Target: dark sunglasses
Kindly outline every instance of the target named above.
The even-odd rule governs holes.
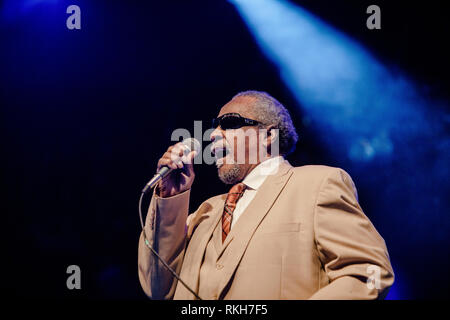
[[[232,129],[236,129],[240,128],[244,126],[254,126],[262,123],[255,120],[250,119],[242,117],[240,114],[236,113],[228,113],[212,120],[212,126],[213,128],[217,128],[219,126],[224,130]]]

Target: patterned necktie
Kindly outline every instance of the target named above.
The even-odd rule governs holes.
[[[242,196],[246,187],[245,183],[238,183],[231,188],[227,196],[222,217],[222,241],[223,243],[231,229],[232,216],[233,212],[236,207],[237,202]]]

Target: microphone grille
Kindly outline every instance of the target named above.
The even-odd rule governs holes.
[[[197,139],[193,138],[187,138],[182,141],[182,144],[188,147],[190,151],[195,151],[198,153],[200,152],[201,148],[200,142]]]

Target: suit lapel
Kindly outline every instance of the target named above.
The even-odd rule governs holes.
[[[224,242],[222,251],[219,257],[223,254],[223,250],[228,247],[229,253],[228,258],[223,270],[224,277],[223,277],[219,287],[219,298],[227,285],[236,269],[245,251],[252,236],[259,225],[270,209],[285,185],[292,174],[289,170],[293,167],[286,161],[279,166],[277,174],[268,176],[266,180],[262,185],[253,199],[239,219],[235,226],[234,226]]]
[[[218,223],[216,223],[212,239],[214,247],[218,255],[220,255],[223,246],[222,241],[222,228],[221,219],[219,219]],[[221,212],[221,215],[223,215],[223,212]]]

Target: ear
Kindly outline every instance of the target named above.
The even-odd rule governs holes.
[[[278,146],[279,130],[273,125],[271,125],[267,127],[267,135],[265,140],[264,141],[264,146],[267,148],[267,152],[272,155],[274,151],[275,152],[278,152],[279,148]]]
[[[272,144],[278,137],[279,135],[279,130],[275,128],[275,126],[274,125],[270,125],[267,129],[267,135],[268,145]]]

